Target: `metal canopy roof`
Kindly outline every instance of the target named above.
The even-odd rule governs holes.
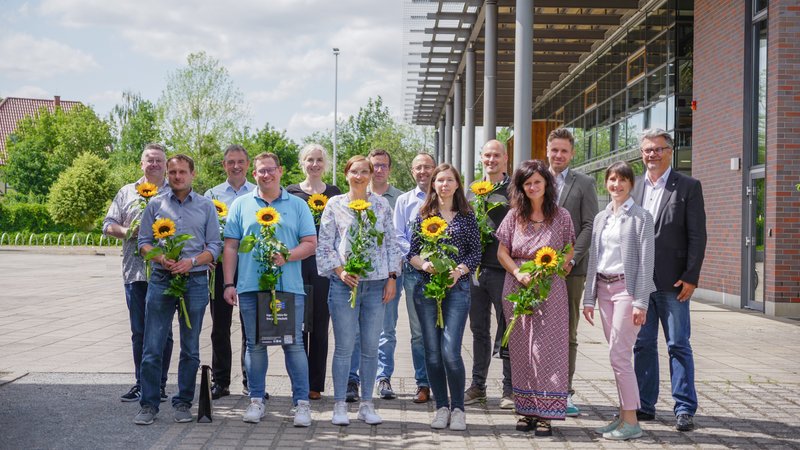
[[[448,0],[406,0],[405,43],[406,76],[404,83],[406,119],[418,125],[437,125],[447,99],[453,96],[453,83],[457,76],[463,76],[466,50],[470,45],[476,53],[475,93],[476,97],[475,109],[480,112],[483,101],[485,4],[483,0],[452,1]],[[541,99],[584,60],[605,40],[612,36],[640,7],[640,0],[534,0],[533,62],[533,102]],[[496,121],[498,125],[510,125],[513,121],[515,27],[515,0],[498,0]],[[483,115],[479,113],[475,115],[476,125],[482,125]]]

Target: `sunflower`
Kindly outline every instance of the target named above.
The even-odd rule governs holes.
[[[156,185],[148,182],[144,182],[136,186],[136,189],[140,196],[144,198],[150,198],[156,195],[158,191],[158,189]]]
[[[164,239],[174,235],[176,231],[175,224],[171,219],[167,218],[163,218],[155,221],[152,226],[153,231],[155,239]]]
[[[228,210],[227,205],[223,202],[219,200],[213,198],[213,202],[219,217],[221,218],[225,218],[228,214]]]
[[[349,203],[348,207],[356,211],[361,211],[365,210],[370,207],[371,207],[371,203],[364,200],[358,199],[359,200],[354,200]]]
[[[554,267],[557,263],[557,253],[552,247],[546,246],[538,250],[535,256],[534,260],[537,266],[544,267]]]
[[[479,181],[472,184],[471,187],[472,192],[476,195],[484,195],[490,193],[494,189],[494,185],[488,181]]]
[[[257,220],[261,225],[266,226],[270,226],[278,223],[280,219],[280,215],[275,208],[271,207],[264,207],[257,211],[256,216]]]
[[[328,199],[327,195],[321,194],[314,194],[309,197],[307,202],[310,208],[314,211],[319,212],[323,211],[326,206]]]
[[[426,219],[422,222],[421,228],[422,234],[426,237],[430,238],[434,238],[439,236],[443,234],[447,227],[447,223],[441,218],[437,216],[433,216]]]

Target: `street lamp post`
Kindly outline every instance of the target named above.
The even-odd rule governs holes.
[[[333,184],[336,185],[337,174],[338,170],[337,165],[337,143],[338,121],[338,64],[339,48],[333,48],[333,53],[335,57],[335,77],[334,100],[334,124],[333,147]]]

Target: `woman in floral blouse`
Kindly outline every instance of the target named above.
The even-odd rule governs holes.
[[[461,353],[461,345],[470,306],[469,274],[477,268],[481,258],[481,241],[476,218],[465,197],[460,175],[453,166],[445,163],[438,166],[433,173],[431,183],[414,225],[414,232],[408,257],[410,264],[423,273],[423,279],[415,288],[414,303],[422,329],[427,371],[437,408],[431,427],[437,429],[447,428],[448,422],[451,430],[460,431],[467,429],[464,408],[465,369]],[[437,327],[437,302],[425,296],[423,292],[425,285],[435,271],[433,264],[420,256],[422,245],[420,234],[423,220],[436,216],[448,224],[445,231],[450,238],[441,242],[458,248],[458,253],[452,258],[457,265],[450,273],[451,284],[442,303],[443,327]]]
[[[336,425],[349,425],[349,419],[345,398],[351,357],[355,342],[356,330],[360,330],[361,350],[360,370],[363,380],[374,380],[377,372],[377,354],[379,339],[382,328],[385,304],[393,299],[396,291],[396,275],[400,271],[401,255],[396,243],[396,237],[392,219],[392,210],[387,200],[367,190],[374,169],[369,160],[361,155],[350,158],[345,167],[345,176],[350,188],[348,193],[332,197],[322,215],[318,239],[317,258],[319,276],[328,276],[331,280],[328,299],[335,341],[332,369],[334,385],[334,409],[332,423]],[[373,239],[364,255],[351,255],[351,233],[358,226],[356,215],[362,207],[376,216],[374,228],[382,237]],[[361,387],[361,402],[358,413],[358,419],[372,425],[381,423],[382,419],[375,411],[372,403],[373,383],[363,383]],[[351,259],[360,258],[371,263],[371,270],[363,276],[346,272],[345,267]],[[350,304],[352,289],[357,290],[354,307]]]

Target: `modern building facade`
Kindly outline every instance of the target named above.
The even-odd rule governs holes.
[[[709,240],[698,295],[736,307],[755,309],[770,315],[800,317],[800,194],[794,186],[800,182],[800,4],[795,0],[523,0],[406,1],[406,117],[415,124],[435,126],[439,134],[438,158],[457,164],[468,178],[475,161],[475,148],[494,136],[497,126],[513,127],[514,165],[532,157],[542,157],[544,131],[560,125],[570,128],[576,137],[575,169],[597,176],[599,197],[606,198],[602,185],[603,170],[613,161],[628,160],[642,173],[637,135],[643,128],[660,127],[671,132],[675,140],[673,168],[703,181],[708,220]],[[475,126],[483,126],[482,136],[475,136]]]

